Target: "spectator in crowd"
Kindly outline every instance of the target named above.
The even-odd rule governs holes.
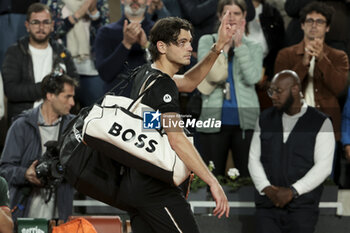
[[[198,41],[202,35],[209,34],[215,32],[216,21],[217,17],[216,12],[218,1],[216,0],[197,0],[193,1],[179,0],[178,2],[180,6],[183,18],[184,18],[190,21],[194,28],[193,41],[192,45],[193,47],[193,55],[196,60],[197,55]]]
[[[350,160],[350,88],[348,88],[347,98],[343,109],[342,116],[341,135],[341,141],[344,149],[344,153],[345,157],[349,162]]]
[[[283,70],[275,75],[268,92],[274,106],[262,112],[257,122],[251,145],[249,156],[249,171],[257,191],[255,196],[256,214],[256,232],[260,233],[283,232],[292,232],[313,233],[318,219],[319,204],[323,188],[322,184],[331,172],[335,145],[334,135],[330,119],[315,108],[308,106],[302,98],[300,81],[298,76],[293,70]]]
[[[182,12],[178,1],[168,0],[162,0],[164,4],[168,10],[171,16],[178,17],[182,18]]]
[[[263,50],[263,55],[264,59],[263,61],[264,73],[268,78],[268,80],[271,80],[274,74],[274,65],[277,54],[279,50],[283,47],[284,33],[284,24],[283,19],[280,14],[278,10],[269,4],[264,0],[253,0],[253,4],[255,8],[255,18],[249,22],[248,27],[249,32],[247,36],[248,39],[258,42],[262,46]]]
[[[304,7],[309,3],[318,1],[319,2],[323,2],[329,6],[333,7],[336,13],[332,17],[332,21],[330,24],[330,29],[325,38],[326,43],[331,47],[342,50],[347,53],[348,57],[350,56],[350,22],[349,18],[350,12],[350,2],[347,0],[286,0],[285,9],[287,13],[291,18],[291,20],[287,28],[286,33],[285,42],[285,46],[290,46],[298,43],[302,40],[303,36],[303,32],[300,26],[300,20],[299,14]]]
[[[299,43],[303,38],[303,32],[301,28],[300,27],[300,13],[303,8],[309,3],[313,2],[318,0],[286,0],[285,5],[285,10],[287,14],[291,17],[291,20],[286,29],[285,46],[290,46]]]
[[[14,226],[13,221],[11,216],[11,212],[9,208],[9,195],[8,186],[6,180],[2,177],[0,175],[0,233],[13,233],[13,228]]]
[[[124,12],[122,18],[117,22],[101,27],[97,34],[94,44],[96,55],[96,68],[98,69],[100,76],[105,82],[105,91],[109,90],[119,82],[127,77],[130,70],[147,62],[147,54],[146,50],[149,44],[147,38],[150,30],[154,23],[149,19],[145,18],[146,7],[149,1],[145,0],[139,0],[135,1],[131,0],[121,0],[121,2],[124,6]]]
[[[210,72],[197,88],[202,94],[202,108],[200,119],[205,121],[210,118],[221,120],[221,128],[196,128],[200,135],[200,143],[202,155],[206,163],[213,161],[215,165],[214,175],[224,175],[228,153],[231,148],[233,155],[234,165],[240,172],[241,176],[249,176],[247,165],[248,165],[248,153],[255,122],[259,114],[259,102],[255,88],[255,84],[260,80],[262,72],[262,47],[257,43],[249,40],[244,36],[245,30],[245,26],[246,6],[244,1],[240,0],[220,0],[218,4],[217,14],[220,22],[226,11],[229,11],[229,23],[235,30],[233,37],[224,47],[222,52]],[[217,33],[202,36],[199,42],[198,50],[199,60],[211,50],[213,45],[217,39]]]
[[[275,71],[278,72],[285,69],[290,69],[295,71],[300,78],[303,93],[307,104],[316,108],[331,117],[337,142],[340,138],[341,112],[337,97],[346,87],[349,65],[348,58],[345,52],[329,47],[324,41],[326,33],[329,32],[332,15],[332,9],[324,3],[318,2],[312,2],[303,9],[300,14],[301,27],[304,32],[304,38],[299,44],[282,49],[278,54],[275,65]]]
[[[287,27],[291,19],[290,18],[287,14],[285,10],[285,4],[286,0],[265,0],[265,2],[270,4],[270,5],[274,7],[278,10],[282,17],[284,22],[284,28],[288,28]]]
[[[95,60],[95,55],[93,49],[93,45],[98,29],[109,22],[109,9],[107,0],[88,0],[82,1],[52,0],[48,0],[47,4],[50,8],[55,25],[55,30],[52,36],[56,39],[62,39],[72,56],[79,75],[80,75],[79,88],[77,88],[77,98],[82,107],[91,105],[100,97],[104,94],[103,86],[103,82],[99,76],[94,64]]]
[[[215,29],[217,20],[216,20],[218,16],[216,11],[218,3],[218,0],[194,0],[190,1],[186,0],[179,0],[178,2],[181,8],[182,14],[183,17],[191,22],[194,27],[193,44],[192,42],[193,50],[193,55],[196,60],[197,58],[197,52],[198,44],[200,37],[206,34],[210,34],[215,32]],[[254,18],[255,14],[254,7],[251,0],[245,0],[247,8],[246,19],[248,22]]]
[[[54,40],[50,39],[50,35],[53,30],[54,23],[51,16],[49,9],[46,5],[39,3],[34,3],[28,9],[27,16],[25,24],[29,35],[19,40],[17,44],[12,45],[7,51],[5,57],[2,68],[2,72],[5,95],[7,96],[8,104],[8,120],[11,121],[12,117],[16,116],[24,110],[37,106],[42,102],[42,97],[40,88],[43,77],[54,70],[63,70],[72,77],[78,79],[78,76],[70,53],[61,45]]]
[[[151,0],[151,1],[147,9],[147,17],[150,17],[151,20],[155,22],[159,19],[167,17],[172,16],[170,12],[167,8],[165,2],[161,0]],[[172,1],[175,2],[177,1]]]
[[[180,19],[182,15],[180,7],[178,1],[168,0],[150,0],[149,6],[147,7],[146,16],[146,17],[154,22],[155,22],[159,19],[172,16],[180,17]],[[124,10],[124,6],[122,5],[121,5],[121,11],[123,14]]]
[[[57,141],[61,133],[73,117],[69,112],[74,103],[74,98],[75,88],[77,85],[76,81],[67,75],[55,72],[46,76],[41,83],[42,95],[44,101],[42,104],[19,115],[9,129],[5,143],[3,154],[0,161],[0,173],[7,181],[9,185],[10,195],[10,205],[13,210],[13,218],[21,217],[44,218],[50,219],[55,218],[63,220],[67,220],[68,216],[72,214],[73,194],[73,189],[69,184],[64,181],[54,188],[46,186],[42,178],[38,174],[36,169],[40,159],[46,150],[45,143],[49,141]],[[43,178],[47,178],[44,172]]]
[[[274,74],[274,64],[278,51],[283,47],[284,33],[285,35],[283,18],[277,9],[269,4],[266,0],[253,0],[253,4],[256,12],[255,17],[248,25],[248,39],[258,42],[262,46],[263,50],[263,70],[262,77],[259,83],[256,87],[260,105],[262,111],[272,105],[271,101],[266,94],[266,90]]]
[[[0,0],[0,27],[3,33],[0,34],[0,72],[1,70],[1,65],[2,65],[5,53],[8,47],[17,41],[21,37],[26,35],[26,29],[24,24],[26,19],[26,13],[29,6],[34,3],[40,0],[28,0],[24,1],[18,0]]]

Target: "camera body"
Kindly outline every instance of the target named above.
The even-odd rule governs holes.
[[[47,149],[45,153],[43,154],[39,160],[38,164],[35,169],[36,175],[41,181],[44,187],[47,188],[54,188],[56,187],[62,182],[63,178],[64,171],[62,165],[60,164],[59,157],[59,153],[58,142],[56,141],[49,141],[44,144],[44,145]]]

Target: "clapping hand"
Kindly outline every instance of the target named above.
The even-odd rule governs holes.
[[[244,19],[242,19],[239,24],[236,25],[234,34],[233,35],[233,39],[235,47],[239,47],[242,43],[242,39],[244,35],[245,31],[246,20]]]
[[[140,23],[138,22],[134,22],[128,23],[128,21],[126,20],[124,20],[123,33],[123,40],[122,42],[127,49],[131,49],[132,45],[136,43],[144,40],[144,37],[145,35]],[[142,35],[139,34],[141,33]]]
[[[304,54],[303,59],[302,61],[305,66],[308,66],[312,57],[314,56],[317,61],[318,61],[322,59],[324,55],[323,46],[323,40],[320,38],[314,38],[314,39],[309,41],[305,43]]]
[[[222,50],[225,45],[231,42],[233,34],[234,34],[235,30],[235,28],[230,25],[229,22],[229,11],[226,11],[226,12],[223,17],[219,28],[218,31],[218,39],[216,44],[218,45],[215,47],[219,50]]]

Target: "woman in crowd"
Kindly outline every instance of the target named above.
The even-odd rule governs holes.
[[[91,105],[101,96],[104,94],[103,87],[103,82],[99,76],[94,64],[95,57],[94,59],[93,43],[98,29],[109,22],[109,9],[107,0],[86,0],[82,1],[76,0],[48,0],[46,4],[50,7],[55,25],[54,37],[57,39],[61,39],[71,53],[80,76],[80,82],[79,87],[77,90],[77,96],[79,103],[83,106]]]
[[[253,131],[259,112],[259,104],[257,95],[255,89],[255,84],[260,80],[262,72],[262,64],[263,56],[261,46],[257,43],[249,40],[245,37],[246,13],[246,3],[242,0],[220,0],[218,4],[217,13],[220,22],[226,10],[230,12],[230,24],[236,29],[235,33],[230,42],[226,44],[224,48],[212,69],[203,82],[198,86],[198,90],[202,93],[202,109],[200,119],[205,120],[210,119],[221,120],[221,128],[196,128],[200,135],[201,154],[206,162],[213,161],[215,166],[214,174],[219,175],[224,175],[227,157],[229,151],[231,148],[235,167],[239,169],[241,176],[249,176],[247,167],[248,161],[248,154]],[[210,49],[215,50],[214,44],[217,38],[217,33],[202,36],[199,41],[198,52],[198,57],[200,61]]]

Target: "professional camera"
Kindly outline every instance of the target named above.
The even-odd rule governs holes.
[[[62,182],[64,173],[62,165],[60,164],[59,157],[59,153],[58,142],[56,141],[49,141],[44,144],[44,145],[47,149],[46,151],[39,160],[38,164],[35,169],[36,173],[36,175],[41,181],[45,188],[50,188],[52,189],[56,187]]]

